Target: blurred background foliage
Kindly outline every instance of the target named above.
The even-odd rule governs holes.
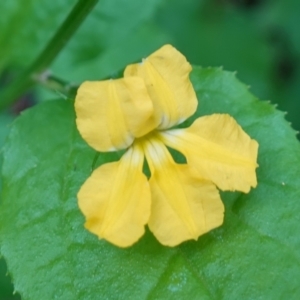
[[[299,29],[300,11],[300,0],[145,0],[141,1],[129,0],[101,0],[46,72],[66,82],[78,84],[85,80],[93,80],[116,76],[128,64],[139,60],[166,43],[170,43],[180,50],[192,64],[204,66],[223,66],[225,70],[236,71],[238,78],[251,87],[251,91],[259,98],[278,104],[278,108],[287,112],[287,118],[296,130],[300,130],[300,33]],[[45,46],[77,1],[73,0],[27,0],[25,6],[22,0],[12,0],[0,2],[0,90],[4,90],[24,68],[31,64]],[[35,88],[22,95],[4,111],[0,112],[0,146],[2,146],[12,120],[24,109],[34,104],[55,98],[61,91],[55,82],[45,81],[45,76],[39,75]],[[0,263],[0,299],[18,299],[18,295],[12,295],[13,288],[10,283],[10,278],[6,276],[6,267],[3,259]]]

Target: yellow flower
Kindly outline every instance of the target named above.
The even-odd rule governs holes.
[[[165,45],[140,63],[127,66],[124,73],[125,78],[95,82],[84,82],[80,87],[75,101],[76,121],[79,132],[85,141],[92,147],[100,152],[128,149],[119,161],[105,164],[95,170],[82,186],[78,194],[79,206],[86,218],[85,227],[94,234],[120,247],[128,247],[137,241],[144,233],[146,224],[160,242],[165,245],[174,246],[186,240],[196,239],[201,235],[221,225],[223,221],[224,208],[217,187],[223,190],[235,190],[247,192],[257,184],[255,174],[258,144],[247,135],[231,116],[224,114],[216,114],[199,118],[187,129],[169,129],[184,121],[196,111],[198,100],[188,76],[192,68],[183,55],[170,45]],[[187,160],[187,164],[176,164],[166,146],[182,152]],[[145,158],[149,166],[151,174],[149,181],[143,173]]]

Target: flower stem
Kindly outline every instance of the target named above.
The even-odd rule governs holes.
[[[96,4],[97,4],[98,0],[79,0],[66,19],[49,42],[48,44],[33,63],[18,76],[13,83],[0,93],[0,111],[12,103],[21,95],[33,86],[35,82],[47,69],[52,62],[67,43],[72,36],[85,19]]]
[[[64,80],[54,75],[45,73],[44,75],[36,79],[36,83],[37,83],[46,88],[60,94],[65,98],[74,99],[75,97],[79,86],[73,83]]]

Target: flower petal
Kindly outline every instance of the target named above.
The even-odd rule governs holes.
[[[128,147],[133,141],[135,137],[141,136],[152,130],[156,125],[153,118],[153,105],[143,81],[141,78],[134,77],[124,79],[110,80],[95,82],[85,82],[79,87],[75,102],[75,108],[77,117],[76,122],[79,131],[83,138],[90,146],[99,151],[112,151]]]
[[[257,185],[255,169],[257,168],[257,162],[258,143],[247,135],[231,116],[224,114],[216,114],[199,118],[187,129],[170,130],[161,134],[163,141],[169,146],[181,152],[186,156],[188,163],[197,169],[200,177],[214,182],[221,190],[237,190],[245,192],[249,192],[250,188]]]
[[[196,110],[198,103],[195,92],[189,78],[189,74],[192,70],[191,66],[183,55],[170,45],[165,45],[145,59],[141,63],[127,66],[124,73],[124,77],[134,76],[138,76],[144,79],[150,96],[153,102],[154,108],[154,113],[156,118],[160,124],[158,128],[161,129],[165,129],[180,123],[193,114]]]
[[[152,140],[144,143],[144,150],[150,167],[151,173],[150,185],[152,197],[151,216],[148,224],[150,229],[159,241],[163,244],[169,246],[175,246],[186,240],[193,239],[197,240],[199,236],[221,225],[223,221],[224,207],[216,187],[210,182],[197,178],[194,173],[193,169],[186,165],[180,165],[175,163],[165,146],[161,142]]]
[[[105,239],[114,244],[120,247],[128,247],[137,241],[144,233],[144,226],[148,221],[150,213],[150,191],[147,179],[142,172],[144,157],[142,151],[136,148],[134,149],[130,148],[124,155],[119,162],[108,163],[103,165],[96,169],[83,185],[78,194],[79,206],[86,218],[85,227],[100,238]]]

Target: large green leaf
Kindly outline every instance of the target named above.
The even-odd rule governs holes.
[[[10,128],[10,124],[13,122],[14,116],[8,113],[4,112],[3,112],[1,113],[0,114],[0,154],[2,151],[3,145],[6,138],[8,134]],[[0,155],[0,168],[2,164],[2,155]],[[1,189],[1,177],[0,179],[0,191]]]
[[[222,193],[226,208],[225,221],[223,226],[194,241],[187,242],[175,248],[161,246],[149,232],[135,245],[128,249],[120,249],[98,239],[83,228],[84,219],[77,206],[76,194],[81,185],[90,174],[95,152],[83,142],[76,131],[72,101],[61,100],[42,104],[24,113],[14,124],[4,151],[3,182],[0,235],[1,241],[1,251],[7,260],[9,269],[13,276],[16,290],[20,292],[24,300],[55,299],[210,299],[298,299],[300,294],[300,234],[300,146],[295,137],[295,133],[284,119],[283,114],[267,103],[258,101],[231,73],[216,69],[193,68],[192,80],[200,100],[197,116],[219,112],[224,112],[232,114],[248,133],[260,142],[259,154],[258,187],[248,194],[236,193]],[[99,164],[112,159],[117,159],[117,155],[99,156]]]
[[[18,299],[20,298],[17,295],[13,296],[13,287],[11,283],[11,281],[7,273],[7,268],[5,262],[2,257],[1,259],[0,257],[0,300],[4,300],[11,299],[9,300]],[[12,122],[13,118],[13,116],[7,113],[1,113],[0,116],[0,151],[2,151],[3,144],[9,130],[9,126]],[[0,167],[2,164],[2,156],[0,156]],[[1,189],[1,177],[0,179],[0,191]],[[1,202],[1,197],[0,200]]]

